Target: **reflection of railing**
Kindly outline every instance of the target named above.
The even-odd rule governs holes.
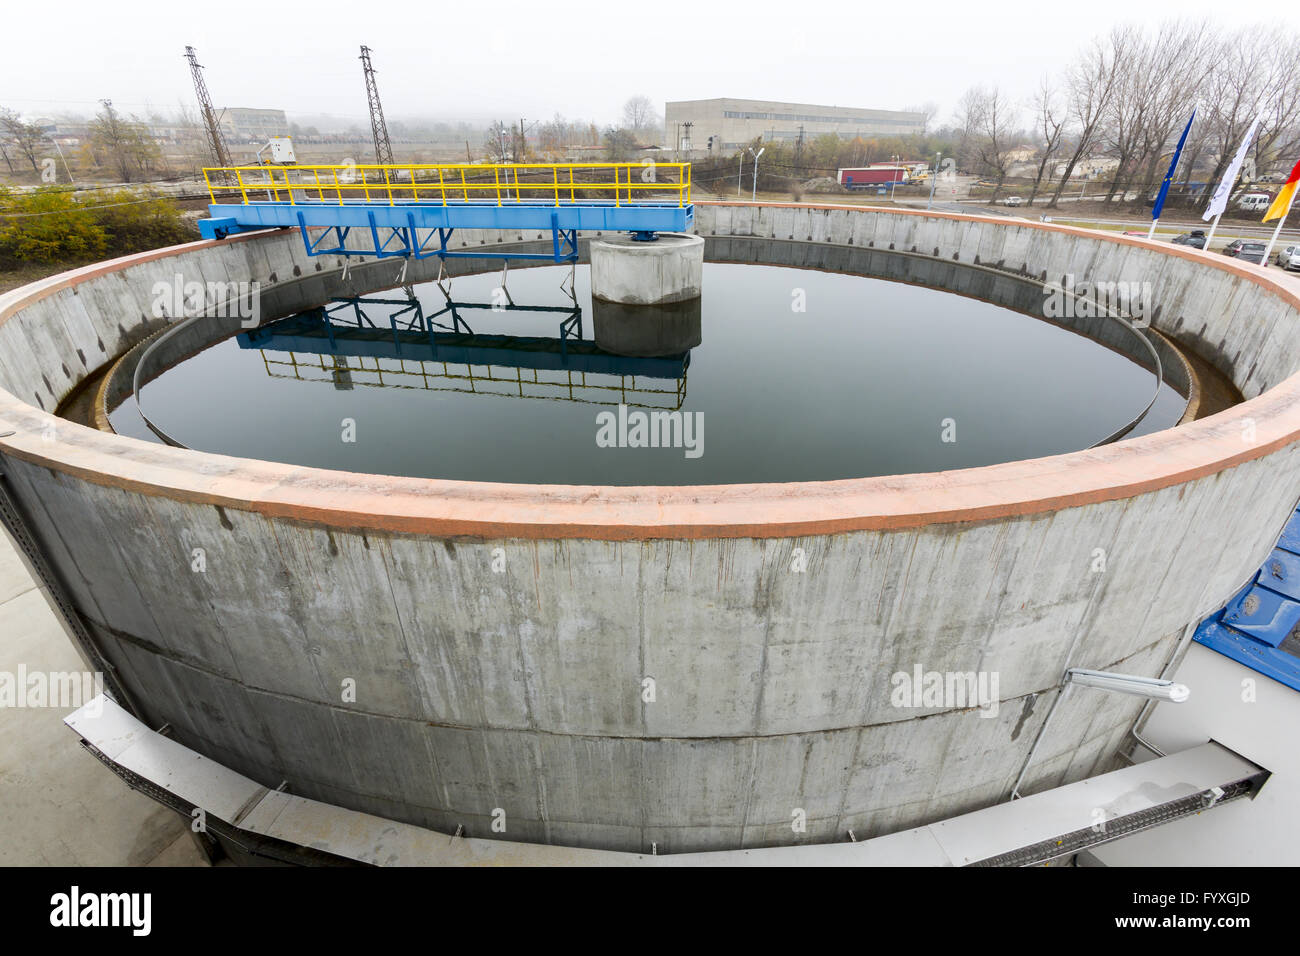
[[[634,206],[652,202],[683,207],[691,204],[690,163],[622,163],[508,164],[422,164],[216,167],[203,169],[212,204],[218,204],[217,191],[238,190],[242,205],[261,202],[320,205],[376,204],[493,205],[545,205],[557,207],[587,202]]]
[[[270,350],[260,349],[267,374],[271,377],[332,384],[337,389],[346,390],[356,386],[458,392],[605,405],[625,404],[634,407],[680,409],[686,394],[686,372],[668,388],[650,388],[644,383],[648,376],[605,374],[571,370],[510,369],[515,375],[494,375],[500,367],[468,365],[434,361],[337,356],[288,352],[286,358],[273,358]],[[555,374],[556,379],[543,379],[542,374]]]
[[[605,404],[677,409],[684,403],[689,352],[639,357],[618,355],[601,349],[594,341],[583,338],[582,311],[574,299],[564,305],[518,305],[512,302],[459,302],[448,297],[442,307],[426,315],[420,299],[372,296],[347,298],[236,336],[240,348],[260,350],[268,376],[329,383],[340,389],[363,387],[406,388]],[[556,337],[475,333],[461,313],[471,310],[503,315],[512,312],[554,313],[561,316]],[[650,380],[669,381],[667,387],[651,387]]]

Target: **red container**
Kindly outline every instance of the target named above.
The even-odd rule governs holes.
[[[873,168],[843,168],[838,170],[838,183],[848,188],[863,188],[904,182],[907,177],[906,170],[900,167],[877,167]]]

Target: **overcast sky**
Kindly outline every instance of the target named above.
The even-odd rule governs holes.
[[[1208,0],[1095,0],[1065,4],[1020,0],[997,3],[922,2],[891,5],[905,14],[897,24],[880,17],[887,5],[869,0],[777,4],[759,0],[600,0],[502,0],[342,2],[129,2],[67,0],[57,3],[5,2],[0,103],[31,116],[63,110],[91,114],[104,96],[128,112],[174,112],[179,101],[194,103],[183,47],[196,46],[216,106],[281,108],[292,114],[318,113],[366,122],[366,105],[357,50],[361,42],[370,45],[388,118],[418,115],[449,119],[568,117],[615,122],[627,97],[644,92],[662,112],[664,101],[726,96],[898,110],[932,100],[946,121],[963,89],[975,83],[996,84],[1027,100],[1042,73],[1053,71],[1092,36],[1119,22],[1155,23],[1171,17],[1224,19],[1225,4]],[[1279,31],[1300,32],[1300,5],[1276,3],[1251,5],[1251,19]]]

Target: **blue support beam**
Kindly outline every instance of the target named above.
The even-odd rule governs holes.
[[[561,262],[576,260],[578,231],[629,232],[645,239],[659,232],[684,232],[693,222],[693,206],[650,202],[617,205],[602,201],[583,201],[561,204],[521,201],[500,205],[489,202],[447,203],[406,201],[389,204],[355,201],[339,203],[306,201],[297,203],[273,202],[209,205],[211,218],[198,222],[204,238],[218,239],[243,232],[272,228],[299,228],[309,255],[363,255],[375,257],[450,257],[546,259]],[[450,250],[447,241],[456,228],[551,233],[553,244],[552,254],[469,253]],[[348,249],[345,242],[354,229],[371,236],[370,246]]]

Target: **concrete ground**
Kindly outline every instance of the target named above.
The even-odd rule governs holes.
[[[123,781],[78,745],[77,736],[62,723],[67,707],[0,707],[0,865],[133,866],[190,866],[207,864],[192,841],[184,820],[148,798],[129,789]],[[8,538],[0,532],[0,671],[15,676],[22,665],[27,673],[83,671],[85,666]]]

